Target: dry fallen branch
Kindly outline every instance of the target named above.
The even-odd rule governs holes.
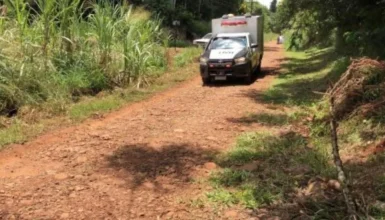
[[[380,93],[385,95],[385,63],[379,61],[366,58],[361,58],[363,59],[354,60],[345,73],[341,77],[339,81],[327,91],[326,95],[329,97],[333,97],[334,101],[334,107],[333,109],[336,119],[340,119],[356,111],[361,105],[365,105],[365,94]]]
[[[331,118],[330,116],[331,136],[332,150],[334,161],[338,174],[338,181],[340,182],[347,209],[349,215],[349,219],[357,219],[357,215],[356,211],[357,209],[355,205],[353,197],[350,191],[347,178],[344,170],[343,163],[340,156],[339,151],[337,128],[338,125],[335,119],[334,114],[334,99],[332,96],[330,99],[330,110]]]

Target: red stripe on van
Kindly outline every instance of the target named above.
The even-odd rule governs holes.
[[[221,24],[223,26],[233,26],[242,25],[246,25],[247,23],[247,21],[245,20],[236,20],[230,21],[232,20],[228,20],[226,21],[222,21]]]

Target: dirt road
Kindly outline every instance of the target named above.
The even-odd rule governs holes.
[[[52,132],[23,145],[11,147],[0,153],[0,219],[227,219],[249,219],[246,213],[239,212],[235,214],[226,210],[214,210],[208,207],[203,208],[195,207],[188,203],[190,199],[202,194],[205,189],[195,181],[205,176],[216,167],[212,160],[213,155],[230,148],[238,135],[243,132],[264,128],[258,124],[248,125],[237,123],[237,119],[253,112],[270,111],[265,104],[258,102],[258,95],[270,86],[283,55],[281,48],[272,43],[267,45],[263,65],[265,76],[260,78],[251,86],[228,84],[206,87],[202,87],[199,77],[145,101],[128,106],[99,120],[90,120],[78,126]]]

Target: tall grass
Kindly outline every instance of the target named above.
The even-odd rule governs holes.
[[[113,47],[116,31],[116,27],[120,21],[117,21],[118,13],[119,12],[118,7],[110,5],[110,4],[105,3],[102,5],[95,4],[94,7],[95,13],[90,16],[89,17],[91,28],[90,32],[88,34],[96,40],[99,51],[98,50],[99,56],[99,64],[103,69],[107,68],[111,59],[112,45]]]
[[[128,72],[128,77],[133,77],[137,82],[137,88],[144,84],[148,84],[148,78],[154,75],[158,72],[157,68],[163,68],[166,64],[164,57],[164,48],[161,47],[162,42],[162,38],[165,37],[160,30],[160,21],[151,21],[149,22],[141,20],[135,20],[128,33],[125,38],[124,51],[125,62],[126,62],[125,66],[130,68],[130,70],[126,69],[127,74]]]
[[[183,67],[190,63],[191,63],[195,60],[193,59],[198,59],[199,57],[202,53],[202,49],[200,48],[193,47],[193,48],[186,49],[186,50],[174,57],[175,66],[179,67]]]
[[[152,79],[160,75],[167,65],[164,46],[168,42],[168,37],[161,27],[162,20],[158,18],[151,18],[149,13],[141,9],[134,9],[128,5],[114,5],[107,3],[94,4],[90,6],[93,12],[89,15],[83,14],[86,8],[79,0],[38,0],[34,9],[23,0],[6,0],[8,13],[1,18],[0,45],[0,114],[12,114],[25,105],[30,105],[38,107],[43,103],[52,103],[52,105],[43,105],[52,107],[52,111],[66,111],[66,106],[69,102],[76,101],[80,95],[93,95],[100,91],[118,86],[125,87],[132,83],[139,87],[150,84]]]

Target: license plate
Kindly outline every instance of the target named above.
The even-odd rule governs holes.
[[[215,80],[221,80],[222,81],[227,79],[227,77],[225,76],[215,76]]]

